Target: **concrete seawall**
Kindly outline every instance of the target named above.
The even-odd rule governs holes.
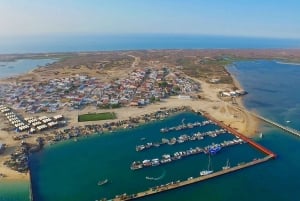
[[[34,201],[34,198],[32,190],[32,179],[30,170],[28,171],[29,175],[29,183],[30,181],[29,190],[29,199],[30,201]]]

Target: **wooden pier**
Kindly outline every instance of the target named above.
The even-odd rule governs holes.
[[[229,173],[243,169],[252,166],[265,162],[275,157],[272,156],[274,155],[268,155],[268,156],[245,163],[223,170],[218,171],[211,174],[194,178],[191,177],[186,180],[182,181],[175,182],[171,182],[167,184],[151,188],[148,190],[134,194],[130,195],[125,194],[117,196],[110,200],[117,201],[123,201],[136,199],[152,195],[171,190],[186,186],[216,177]]]
[[[300,137],[300,131],[297,130],[286,126],[284,126],[271,120],[266,118],[254,113],[250,112],[251,115],[265,122],[270,124],[283,130],[286,132],[290,133],[298,137]]]

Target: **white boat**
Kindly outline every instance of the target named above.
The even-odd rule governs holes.
[[[210,170],[210,154],[209,157],[208,166],[207,170],[204,170],[200,171],[200,176],[203,176],[213,173],[213,170]]]
[[[108,179],[104,179],[106,180],[99,181],[98,184],[100,186],[104,185],[104,184],[108,183]]]
[[[223,170],[229,169],[230,167],[229,159],[228,159],[225,166],[222,167]]]
[[[263,137],[263,133],[261,132],[259,136],[260,136],[261,139]]]
[[[211,170],[202,170],[204,171],[200,171],[200,175],[203,176],[213,173],[213,171]]]

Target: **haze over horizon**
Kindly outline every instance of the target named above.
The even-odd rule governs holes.
[[[0,38],[5,38],[9,37],[20,38],[30,36],[87,35],[157,34],[180,34],[203,35],[235,36],[248,37],[281,38],[300,39],[300,13],[297,11],[300,6],[300,2],[296,0],[276,1],[242,0],[234,1],[224,1],[220,0],[206,1],[189,0],[191,1],[171,0],[162,1],[160,0],[134,0],[128,1],[106,0],[95,0],[79,1],[63,0],[41,1],[13,0],[3,0],[0,4],[0,25],[1,29]]]

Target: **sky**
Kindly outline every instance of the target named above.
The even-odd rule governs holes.
[[[235,36],[281,38],[300,38],[300,0],[0,0],[0,37],[13,36],[31,36],[54,35],[75,35],[90,34],[94,35],[105,34],[183,34],[208,35]]]

